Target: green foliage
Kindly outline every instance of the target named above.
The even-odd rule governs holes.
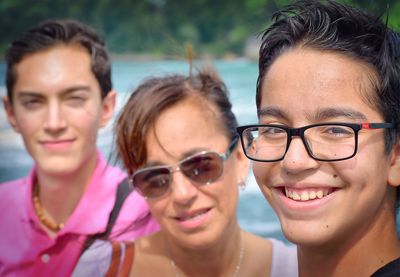
[[[293,1],[289,0],[194,0],[187,1],[177,0],[100,0],[96,1],[86,0],[39,0],[35,1],[25,0],[0,0],[0,51],[3,52],[9,42],[21,31],[42,20],[50,18],[74,18],[82,21],[92,26],[105,37],[112,53],[161,54],[170,57],[184,58],[186,44],[191,43],[194,47],[195,53],[201,54],[223,55],[227,53],[242,55],[244,50],[244,45],[248,38],[258,33],[267,27],[273,11]],[[343,0],[343,2],[366,8],[377,14],[385,14],[389,3],[389,25],[400,30],[400,2],[395,0],[380,1],[364,0]]]

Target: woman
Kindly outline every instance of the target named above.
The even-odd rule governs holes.
[[[130,276],[269,276],[297,276],[297,264],[294,250],[275,240],[266,240],[251,234],[241,229],[238,224],[236,214],[238,198],[238,186],[243,185],[248,172],[248,162],[238,144],[236,133],[237,122],[228,99],[226,87],[213,72],[202,72],[193,76],[186,77],[179,75],[148,79],[136,89],[124,107],[116,124],[116,132],[118,153],[129,175],[134,188],[146,198],[152,215],[158,222],[161,230],[153,235],[139,239],[124,252],[131,254],[123,256],[122,274],[120,268],[119,256],[115,243],[113,261],[108,270],[108,275],[124,275],[130,270]],[[129,248],[134,246],[134,256]]]

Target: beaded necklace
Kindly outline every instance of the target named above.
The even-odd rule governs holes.
[[[48,217],[44,214],[43,208],[40,201],[39,194],[39,185],[37,182],[34,184],[33,193],[33,201],[35,212],[37,215],[41,223],[47,228],[52,231],[57,232],[61,230],[64,226],[64,224],[62,223],[57,223],[52,219]]]

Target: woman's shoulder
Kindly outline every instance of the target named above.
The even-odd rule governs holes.
[[[245,232],[245,236],[247,239],[247,254],[252,257],[253,267],[258,276],[258,272],[269,272],[271,277],[284,276],[292,277],[298,276],[297,253],[297,249],[295,245],[286,243],[282,241],[272,238],[266,238],[258,236]],[[264,268],[259,268],[261,264]]]
[[[112,253],[112,241],[96,240],[91,246],[82,253],[74,270],[71,276],[105,276],[105,275],[110,264]]]
[[[132,265],[134,253],[134,243],[131,241],[124,241],[120,242],[114,241],[96,240],[91,246],[82,253],[74,270],[71,276],[73,277],[82,276],[115,276],[122,271],[129,272]],[[120,275],[124,277],[128,275]]]
[[[131,273],[132,276],[173,276],[174,272],[171,263],[172,261],[169,254],[165,244],[165,239],[160,232],[147,236],[143,237],[135,241],[135,258]]]
[[[272,246],[272,256],[271,275],[272,277],[277,276],[298,276],[297,248],[295,245],[284,242],[273,238],[267,239],[271,242]]]
[[[243,232],[242,238],[244,242],[244,263],[242,264],[247,264],[246,269],[246,276],[268,276],[268,272],[270,272],[272,260],[272,244],[269,240],[259,236],[252,234],[248,232]]]

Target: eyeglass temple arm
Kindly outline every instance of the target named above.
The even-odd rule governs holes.
[[[234,149],[239,139],[239,135],[235,135],[229,145],[227,151],[223,154],[220,156],[225,160],[226,160],[232,152]]]
[[[395,126],[395,124],[391,123],[362,123],[361,126],[362,129],[379,129],[394,128]]]

